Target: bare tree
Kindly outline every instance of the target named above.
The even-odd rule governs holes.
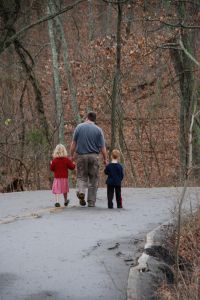
[[[198,88],[195,67],[196,67],[194,62],[184,49],[189,53],[195,58],[196,56],[196,51],[197,33],[196,29],[187,28],[187,24],[185,24],[185,20],[189,19],[189,15],[193,15],[195,19],[198,14],[200,10],[200,5],[199,1],[188,2],[182,1],[177,1],[176,8],[179,20],[179,24],[184,24],[183,27],[175,24],[179,29],[179,33],[173,41],[176,48],[170,50],[172,59],[176,73],[179,78],[180,91],[181,95],[180,104],[180,155],[182,167],[182,172],[184,175],[187,169],[189,152],[188,135],[194,104],[197,100],[198,96]],[[199,149],[200,143],[200,121],[198,116],[194,121],[193,132],[193,155],[195,164],[200,164],[200,153]],[[197,103],[198,107],[199,105],[198,101]]]
[[[91,42],[94,38],[95,27],[94,14],[94,5],[93,0],[88,0],[88,21],[89,37],[89,41]]]
[[[117,36],[116,57],[116,64],[114,77],[113,82],[112,94],[111,99],[111,149],[114,149],[117,145],[117,135],[119,138],[119,128],[116,121],[117,116],[117,112],[119,109],[120,86],[121,78],[121,33],[122,13],[122,4],[118,2],[117,7],[118,11],[117,24]],[[117,133],[117,129],[118,127],[118,131]],[[120,117],[121,119],[121,114]]]
[[[64,124],[63,107],[62,103],[61,86],[61,79],[59,70],[58,51],[56,41],[56,37],[59,33],[54,31],[58,28],[53,25],[53,20],[49,20],[48,23],[49,36],[51,45],[52,56],[53,70],[54,82],[55,94],[56,114],[56,118],[58,130],[58,142],[64,144]],[[54,4],[52,0],[48,0],[48,12],[50,15],[50,12],[53,13],[55,12],[55,8]]]
[[[128,39],[130,35],[131,31],[131,27],[133,20],[133,0],[129,0],[127,8],[128,8],[127,17],[126,33],[126,38]]]
[[[57,16],[59,17],[56,17],[56,21],[61,37],[61,44],[63,48],[64,66],[65,71],[67,79],[67,81],[70,93],[71,102],[72,110],[74,114],[74,118],[77,125],[78,124],[81,122],[81,117],[80,117],[78,105],[76,88],[73,77],[72,72],[70,61],[69,62],[68,45],[67,38],[66,38],[63,26],[63,22],[62,21],[61,16]],[[55,7],[55,2],[54,5]]]
[[[112,31],[112,4],[110,3],[107,4],[107,8],[106,23],[106,33],[108,36],[111,35]]]

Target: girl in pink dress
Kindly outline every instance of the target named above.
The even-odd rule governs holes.
[[[53,195],[54,193],[56,197],[56,201],[55,205],[56,207],[60,207],[59,195],[63,193],[64,199],[64,205],[67,206],[69,202],[68,198],[67,200],[67,195],[69,191],[68,176],[68,169],[72,170],[75,168],[75,164],[67,157],[67,151],[64,145],[60,144],[58,144],[55,149],[53,153],[53,159],[50,164],[50,170],[54,172],[54,179],[52,189]]]

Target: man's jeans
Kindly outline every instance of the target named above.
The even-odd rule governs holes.
[[[83,193],[86,194],[86,190],[88,187],[88,190],[87,201],[91,203],[95,203],[99,179],[99,155],[94,153],[90,153],[92,154],[88,154],[78,155],[77,164],[77,189],[79,193]]]

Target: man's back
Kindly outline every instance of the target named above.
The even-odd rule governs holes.
[[[83,123],[78,125],[74,133],[74,137],[73,138],[77,145],[76,152],[79,154],[98,153],[99,153],[101,148],[105,146],[104,138],[103,133],[100,127],[99,127],[93,123],[89,123],[85,122]]]

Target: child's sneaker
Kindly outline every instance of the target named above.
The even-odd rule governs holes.
[[[70,200],[67,199],[64,203],[64,206],[68,206],[68,205],[70,201]]]
[[[79,203],[81,206],[85,206],[86,204],[85,199],[85,195],[82,193],[77,192],[77,196],[79,199]]]
[[[58,202],[56,202],[55,205],[55,207],[60,207],[60,203]]]

